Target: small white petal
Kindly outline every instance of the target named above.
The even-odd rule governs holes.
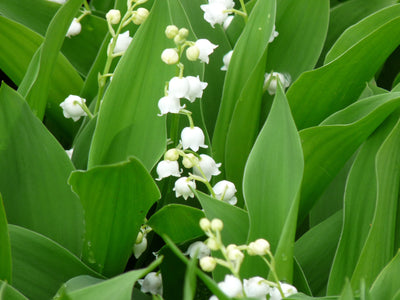
[[[241,280],[236,277],[232,275],[226,275],[223,282],[218,283],[218,286],[221,290],[223,292],[229,297],[238,297],[242,296],[242,284]]]
[[[183,147],[183,149],[187,149],[189,148],[196,152],[198,151],[199,147],[205,148],[209,147],[208,146],[204,144],[205,137],[203,131],[198,127],[187,127],[182,130],[181,137],[181,143]]]
[[[138,280],[138,282],[141,286],[141,291],[144,293],[150,293],[154,295],[159,294],[157,295],[162,295],[163,286],[162,285],[162,278],[161,273],[157,274],[156,272],[151,272],[147,274],[143,280]]]
[[[196,77],[192,76],[187,76],[186,78],[189,84],[189,90],[186,96],[184,97],[187,99],[191,102],[194,102],[196,98],[201,98],[203,94],[203,90],[207,87],[208,83],[200,81],[199,76]]]
[[[201,169],[206,177],[206,178],[209,182],[212,176],[216,176],[220,174],[219,168],[221,165],[221,163],[216,163],[213,158],[205,154],[201,154],[200,156],[199,165]],[[202,176],[198,168],[194,166],[193,171],[194,175]]]
[[[287,297],[296,293],[297,293],[297,289],[293,286],[289,284],[283,283],[280,282],[281,288],[285,297]],[[270,292],[270,300],[278,300],[282,299],[282,297],[278,288],[274,287]]]
[[[230,25],[234,18],[234,16],[228,16],[228,18],[224,21],[223,25],[223,29],[226,30],[227,30],[227,29]]]
[[[197,251],[197,259],[201,259],[202,258],[210,255],[211,253],[210,247],[209,249],[206,244],[200,241],[196,241],[189,246],[187,250],[184,254],[190,256],[190,258],[194,258]]]
[[[180,103],[180,99],[172,96],[165,96],[159,100],[158,105],[159,108],[161,113],[160,112],[159,116],[169,113],[179,113],[179,111],[185,106],[181,106]]]
[[[164,160],[160,162],[159,162],[156,169],[157,173],[159,177],[155,180],[159,180],[158,181],[164,178],[171,176],[180,177],[179,165],[177,161],[174,161]]]
[[[186,78],[173,77],[169,82],[168,89],[168,94],[176,98],[183,98],[187,96],[190,87],[189,82]]]
[[[72,159],[73,151],[75,149],[72,148],[68,150],[65,150],[66,153],[70,159]]]
[[[126,51],[130,44],[132,40],[132,37],[129,36],[129,31],[127,31],[123,33],[118,35],[116,44],[114,49],[113,54],[122,53]],[[110,43],[112,43],[113,39],[111,39]]]
[[[248,280],[244,279],[244,290],[247,297],[256,298],[260,300],[265,300],[267,295],[270,291],[271,290],[270,286],[266,283],[264,278],[257,276],[258,277],[253,277],[249,279]]]
[[[88,115],[86,113],[78,103],[82,104],[86,102],[86,99],[84,99],[78,96],[74,95],[69,95],[60,105],[60,106],[63,110],[64,117],[68,118],[72,118],[74,121],[78,121],[81,117]]]
[[[221,67],[221,70],[226,71],[227,71],[230,63],[233,52],[233,50],[230,51],[226,54],[224,55],[223,60],[224,66]]]
[[[218,47],[218,45],[216,45],[210,42],[209,40],[205,39],[200,39],[196,41],[195,44],[199,49],[200,51],[199,58],[202,62],[209,63],[209,55],[213,53],[214,49]]]
[[[135,258],[137,259],[143,254],[147,247],[147,239],[144,235],[142,239],[142,240],[139,244],[135,244],[133,247],[133,250]]]
[[[175,183],[173,190],[175,193],[177,198],[181,196],[182,196],[186,201],[188,197],[194,198],[194,194],[191,189],[196,189],[196,185],[194,181],[192,180],[190,180],[186,177],[180,177]]]
[[[81,26],[80,22],[78,22],[77,18],[74,18],[66,34],[67,37],[70,38],[77,35],[81,32]]]
[[[265,76],[264,85],[264,89],[265,91],[267,89],[269,94],[273,96],[276,92],[277,86],[277,79],[278,77],[280,81],[283,87],[283,88],[287,88],[290,84],[290,77],[288,74],[284,74],[276,72],[271,73],[266,73]]]
[[[279,34],[275,29],[275,25],[273,25],[273,30],[270,37],[269,42],[270,43],[272,43],[274,40]]]

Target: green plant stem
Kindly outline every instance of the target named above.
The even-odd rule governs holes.
[[[243,13],[245,14],[244,18],[246,24],[248,20],[248,16],[246,8],[244,1],[245,0],[240,0],[241,7],[243,11]]]

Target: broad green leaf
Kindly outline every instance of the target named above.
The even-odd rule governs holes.
[[[168,10],[168,2],[156,0],[149,17],[143,25],[141,25],[128,49],[120,61],[114,75],[113,80],[106,92],[100,112],[90,151],[89,162],[89,168],[97,165],[124,161],[129,156],[133,155],[140,159],[148,170],[152,169],[162,154],[166,146],[165,117],[159,117],[157,103],[163,95],[164,83],[174,76],[175,67],[164,64],[160,59],[160,55],[168,43],[163,30],[171,21],[169,15],[164,12]]]
[[[305,233],[301,238],[296,241],[294,249],[294,254],[296,258],[303,270],[314,295],[320,295],[322,290],[324,289],[328,280],[329,271],[333,260],[339,238],[342,225],[342,211],[340,211],[319,224],[315,226]]]
[[[204,213],[201,210],[188,206],[176,204],[170,204],[165,206],[154,214],[147,223],[158,235],[166,235],[170,237],[173,242],[178,244],[204,235],[204,234],[199,225],[199,220],[204,217]]]
[[[378,151],[376,157],[376,177],[377,183],[376,202],[376,206],[370,231],[360,255],[357,265],[352,276],[351,281],[353,288],[358,288],[361,280],[365,279],[367,288],[393,256],[394,243],[396,230],[396,209],[398,204],[400,172],[398,166],[400,162],[400,153],[399,149],[400,139],[400,121],[398,121],[394,128],[384,142]]]
[[[67,292],[71,292],[77,290],[87,287],[91,285],[99,283],[104,281],[105,280],[100,278],[89,276],[91,275],[80,275],[78,276],[73,278],[69,280],[61,287],[59,291]]]
[[[0,281],[0,300],[29,300],[6,282]]]
[[[268,118],[258,137],[250,154],[246,165],[243,184],[244,196],[249,215],[250,223],[248,241],[253,241],[259,238],[265,238],[270,242],[272,251],[275,253],[279,278],[291,283],[293,268],[293,249],[296,227],[301,183],[304,165],[300,139],[282,88],[279,83],[277,93]],[[258,265],[254,265],[256,271]]]
[[[0,87],[0,169],[8,171],[0,174],[0,185],[7,217],[9,223],[25,227],[49,237],[62,245],[78,256],[81,252],[83,231],[83,211],[78,199],[67,184],[67,180],[70,174],[74,169],[72,164],[64,150],[36,117],[32,113],[27,104],[19,94],[4,84]]]
[[[351,278],[369,232],[375,210],[377,186],[375,168],[376,170],[376,155],[381,145],[392,130],[397,121],[398,114],[394,114],[375,131],[362,146],[352,166],[346,185],[346,191],[344,201],[344,223],[339,244],[332,267],[328,287],[328,293],[331,295],[338,294],[341,290],[345,282],[345,278]],[[364,208],[360,214],[360,207]]]
[[[0,251],[0,280],[10,283],[12,282],[12,270],[11,251],[8,230],[8,225],[2,198],[0,193],[0,246],[1,244]]]
[[[392,259],[380,273],[374,282],[370,290],[371,299],[393,299],[400,291],[400,287],[398,284],[398,279],[400,275],[400,255],[398,251],[396,256]]]
[[[40,50],[40,56],[38,61],[33,60],[29,67],[30,69],[35,71],[24,78],[18,91],[23,95],[34,113],[39,119],[43,119],[49,91],[50,84],[50,80],[56,61],[67,31],[75,14],[84,0],[70,0],[59,9],[49,25],[45,39]]]
[[[299,292],[303,292],[307,294],[308,295],[312,295],[312,292],[305,274],[302,268],[296,258],[297,257],[294,257],[293,274],[293,284]]]
[[[160,198],[160,194],[154,181],[141,163],[136,159],[132,157],[128,162],[92,168],[88,171],[77,171],[72,173],[69,182],[74,190],[79,196],[85,212],[85,230],[82,260],[97,271],[110,277],[123,272],[130,256],[140,228],[150,207]]]
[[[378,69],[386,59],[400,43],[400,18],[396,16],[388,19],[381,25],[377,27],[372,26],[367,22],[363,22],[356,25],[356,30],[364,30],[369,32],[361,39],[361,38],[338,58],[326,65],[313,71],[303,73],[295,83],[290,88],[287,95],[293,114],[294,118],[299,129],[302,129],[319,124],[326,117],[356,101],[363,90],[366,82],[370,80]],[[365,25],[369,28],[364,29]]]
[[[276,30],[280,33],[268,47],[268,54],[267,71],[274,71],[289,74],[293,82],[303,72],[307,70],[311,70],[315,65],[323,47],[328,28],[329,12],[329,0],[316,0],[312,1],[308,0],[278,0],[276,16]]]
[[[69,292],[64,290],[59,291],[57,300],[90,300],[94,299],[101,300],[107,300],[111,299],[116,300],[130,300],[132,297],[132,292],[135,282],[157,267],[162,262],[162,257],[160,257],[148,266],[149,267],[128,272],[118,276],[87,287]],[[68,283],[65,287],[68,288]]]
[[[328,32],[323,51],[322,50],[321,61],[325,56],[334,43],[345,30],[350,26],[357,23],[357,22],[371,14],[387,6],[397,3],[396,0],[351,0],[343,2],[339,2],[338,5],[331,9],[329,21],[329,27]]]
[[[16,85],[20,85],[32,58],[38,48],[43,41],[42,37],[19,24],[0,16],[0,51],[2,54],[0,57],[0,67]],[[73,121],[65,118],[59,105],[69,94],[78,94],[83,84],[82,79],[73,67],[63,55],[59,54],[55,63],[55,66],[50,80],[49,95],[49,101],[47,107],[45,123],[50,125],[50,131],[66,144],[70,143],[73,135],[77,128]]]
[[[400,103],[400,93],[390,93],[388,94],[375,96],[363,99],[336,113],[324,121],[321,125],[300,131],[305,161],[305,169],[302,187],[302,194],[299,211],[299,221],[303,220],[324,190],[348,160],[366,139]]]
[[[276,0],[269,1],[257,1],[249,17],[248,22],[236,44],[234,50],[226,76],[220,108],[213,137],[213,157],[219,162],[224,163],[226,148],[226,140],[230,122],[234,112],[235,106],[243,90],[255,69],[264,55],[268,45],[268,42],[272,33],[275,18]]]
[[[30,299],[35,300],[50,299],[60,287],[62,283],[73,277],[84,274],[95,276],[101,276],[82,263],[78,258],[66,249],[48,238],[32,231],[13,225],[9,225],[9,230],[12,254],[13,274],[13,286],[20,291]]]
[[[342,300],[354,300],[354,298],[352,288],[350,283],[348,279],[347,279],[345,284],[342,290],[342,292],[339,298],[337,299]]]

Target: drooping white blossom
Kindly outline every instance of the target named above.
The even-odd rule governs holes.
[[[195,181],[188,179],[190,178],[184,177],[180,177],[175,183],[173,190],[175,193],[177,198],[181,196],[182,196],[186,201],[188,197],[194,198],[194,194],[192,190],[190,188],[195,189],[196,187]]]
[[[238,297],[242,296],[242,284],[241,280],[236,277],[232,275],[226,275],[223,282],[218,283],[218,286],[221,290],[224,293],[229,297]]]
[[[226,12],[225,12],[227,8],[221,3],[215,2],[213,3],[205,4],[200,6],[201,8],[204,12],[204,18],[214,29],[216,23],[221,25],[225,22],[228,17],[228,13]]]
[[[189,82],[186,77],[181,78],[179,77],[174,77],[169,81],[168,88],[168,94],[176,98],[182,98],[186,97],[189,91],[190,86]]]
[[[199,165],[207,180],[210,181],[211,177],[219,175],[221,173],[219,169],[220,165],[221,167],[221,163],[217,164],[213,158],[205,154],[201,154],[200,156]],[[195,175],[202,176],[202,175],[200,171],[197,167],[193,167],[193,172]]]
[[[124,33],[118,35],[115,47],[113,53],[113,54],[117,54],[125,52],[129,46],[132,40],[132,37],[129,36],[129,31],[125,31]],[[110,43],[112,43],[113,39],[111,39]]]
[[[158,105],[160,112],[159,116],[161,116],[168,113],[179,113],[179,111],[185,106],[181,106],[180,103],[180,99],[169,95],[164,97],[163,97],[159,100]]]
[[[211,251],[204,242],[198,241],[196,241],[189,246],[187,250],[184,254],[190,256],[190,258],[195,258],[200,259],[204,257],[209,256],[211,253]],[[197,256],[195,256],[196,254],[197,252]]]
[[[186,79],[188,81],[189,85],[189,89],[185,97],[187,99],[191,102],[193,103],[194,102],[196,98],[201,98],[203,94],[203,90],[207,87],[208,83],[204,82],[201,82],[199,76],[196,77],[192,76],[187,76]]]
[[[135,244],[133,247],[133,252],[136,259],[138,259],[144,252],[147,248],[147,239],[146,234],[144,234],[140,232],[138,236],[140,235],[141,239],[140,239],[139,243],[135,243]]]
[[[236,190],[235,186],[232,182],[225,180],[223,180],[219,182],[213,187],[213,190],[215,194],[217,199],[221,200],[228,203],[234,206],[237,202],[237,198],[235,196]]]
[[[59,106],[63,109],[63,113],[64,117],[68,118],[72,118],[75,122],[79,120],[82,117],[87,115],[86,113],[79,104],[83,105],[86,101],[86,99],[84,99],[78,96],[74,95],[69,95]]]
[[[67,37],[70,38],[79,34],[80,34],[82,27],[80,23],[77,18],[74,18],[70,25],[66,34]]]
[[[226,54],[224,55],[223,60],[224,66],[221,67],[222,72],[223,71],[227,71],[230,63],[233,52],[233,50],[230,51]]]
[[[156,170],[159,177],[155,180],[159,180],[158,181],[164,178],[171,176],[180,177],[180,173],[179,166],[178,162],[176,161],[163,160],[158,163]]]
[[[209,40],[205,39],[200,39],[196,41],[195,44],[198,48],[200,52],[199,54],[199,58],[202,62],[209,63],[209,55],[213,53],[214,49],[218,47],[218,45],[216,45],[210,42]]]
[[[243,280],[243,285],[244,291],[247,297],[249,297],[261,300],[266,300],[266,296],[270,291],[271,290],[270,286],[266,283],[264,278],[258,276]]]
[[[288,74],[284,74],[276,72],[272,72],[272,74],[270,73],[266,73],[265,75],[264,86],[264,90],[268,90],[269,95],[273,95],[276,93],[277,85],[277,79],[278,77],[280,81],[283,87],[283,88],[287,88],[290,84],[290,77]]]
[[[287,297],[296,293],[297,293],[297,289],[293,286],[289,284],[280,282],[280,285],[284,295],[284,297]],[[270,294],[270,300],[281,300],[282,298],[278,288],[275,287],[271,289]]]
[[[154,295],[162,295],[163,288],[162,283],[162,277],[161,273],[151,272],[146,275],[144,279],[138,280],[138,282],[141,286],[141,291],[144,293],[150,293]]]
[[[201,128],[194,126],[196,127],[190,128],[192,127],[186,127],[182,130],[181,135],[181,143],[183,147],[183,149],[187,149],[189,148],[196,152],[198,151],[199,147],[205,148],[209,147],[204,143],[205,138],[204,134]]]

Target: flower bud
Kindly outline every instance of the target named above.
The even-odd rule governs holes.
[[[203,271],[207,272],[211,272],[215,269],[216,265],[216,261],[213,257],[207,256],[202,258],[201,258],[199,262],[200,266],[201,267]]]
[[[211,226],[211,222],[206,218],[201,218],[199,223],[200,227],[203,231],[207,231],[210,230]]]
[[[142,242],[144,236],[142,232],[139,231],[138,235],[137,236],[135,244],[138,244]]]
[[[164,158],[166,160],[173,161],[177,161],[179,157],[179,153],[177,149],[173,148],[174,149],[170,149],[165,153]]]
[[[70,25],[70,26],[66,34],[67,37],[70,38],[79,34],[80,34],[82,26],[81,25],[77,18],[74,18]]]
[[[144,236],[142,236],[142,238],[140,242],[135,244],[133,247],[133,252],[136,259],[137,259],[144,253],[147,248],[147,238]]]
[[[169,65],[171,65],[175,64],[179,62],[179,56],[177,51],[175,50],[177,49],[167,48],[169,49],[165,49],[162,53],[161,58],[163,62]]]
[[[216,218],[211,221],[211,229],[214,231],[221,231],[223,228],[223,224],[222,220]]]
[[[166,27],[165,34],[168,39],[172,39],[176,36],[178,35],[179,31],[178,27],[174,25],[169,25]]]
[[[180,28],[182,29],[179,29],[178,35],[182,38],[185,39],[188,37],[189,33],[188,29],[184,28]]]
[[[185,168],[191,168],[198,164],[198,159],[194,154],[190,153],[186,155],[185,155],[182,161],[182,165],[183,164]]]
[[[199,57],[200,52],[199,48],[195,46],[190,46],[186,51],[186,56],[188,60],[192,61],[196,61]]]
[[[236,262],[241,262],[244,258],[244,254],[238,249],[237,245],[233,244],[229,244],[226,249],[227,253],[227,256],[229,260]]]
[[[206,244],[209,249],[210,247],[210,249],[215,251],[220,249],[220,246],[214,238],[210,238],[206,240],[205,243]]]
[[[147,18],[149,14],[149,11],[145,8],[141,8],[143,7],[137,9],[137,10],[132,13],[132,20],[134,24],[139,25],[143,23]]]
[[[258,239],[254,242],[251,242],[248,246],[247,251],[249,255],[253,256],[257,255],[261,256],[265,255],[269,252],[270,248],[270,245],[268,241],[264,239]]]
[[[120,11],[115,9],[112,9],[108,11],[106,15],[106,18],[109,23],[114,25],[119,23],[121,19],[121,15]]]

